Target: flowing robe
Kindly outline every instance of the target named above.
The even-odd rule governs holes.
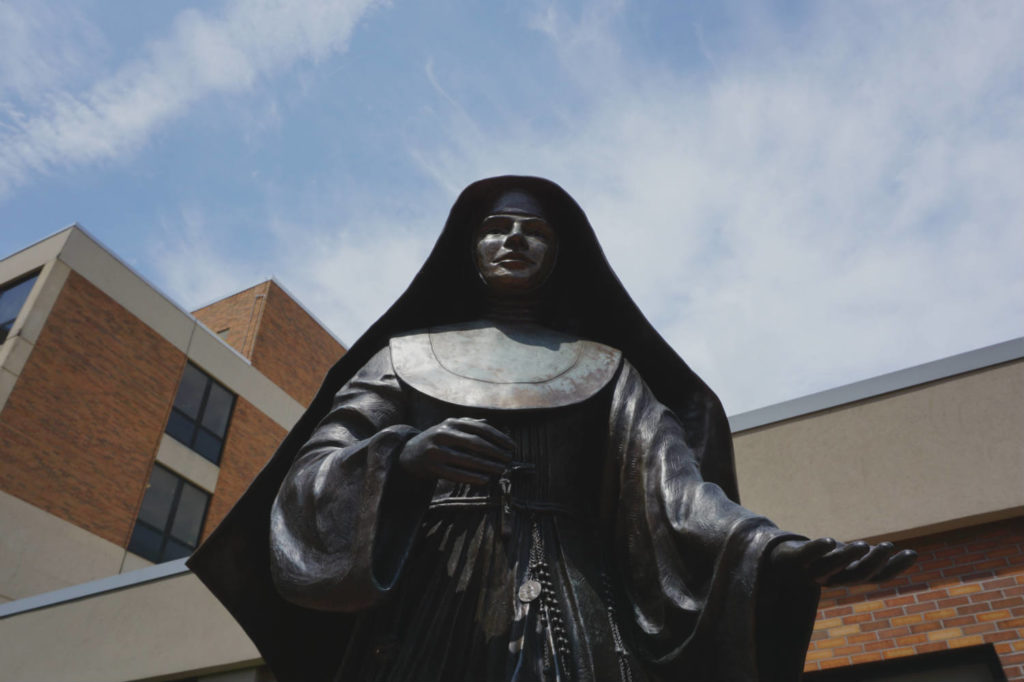
[[[772,574],[762,560],[774,544],[792,536],[728,499],[717,485],[703,481],[692,449],[678,419],[655,398],[637,372],[624,359],[610,382],[575,404],[552,409],[497,410],[447,403],[413,389],[396,374],[389,349],[382,349],[336,394],[333,406],[296,459],[278,494],[271,516],[272,572],[279,591],[289,601],[309,608],[359,613],[337,680],[431,680],[457,682],[664,680],[772,682],[798,679],[818,595],[815,587]],[[514,438],[520,471],[488,486],[477,487],[411,478],[397,461],[408,439],[448,417],[482,417]],[[520,588],[531,579],[543,584],[539,598],[520,600]]]

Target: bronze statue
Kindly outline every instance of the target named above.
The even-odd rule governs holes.
[[[785,532],[738,504],[730,431],[718,399],[651,327],[613,274],[581,209],[560,187],[540,178],[498,177],[474,183],[460,195],[434,251],[407,291],[330,372],[320,393],[253,486],[189,564],[243,624],[281,682],[304,680],[482,682],[794,681],[799,678],[821,584],[884,580],[909,566],[915,555],[890,546],[807,539]]]

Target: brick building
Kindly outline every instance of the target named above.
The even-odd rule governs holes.
[[[270,680],[249,640],[178,559],[222,517],[308,402],[325,370],[344,349],[293,299],[271,280],[188,314],[166,299],[78,228],[71,228],[0,262],[0,601],[0,682],[188,680],[246,682]],[[804,535],[892,541],[918,549],[922,558],[909,573],[885,585],[824,590],[806,667],[810,682],[960,682],[1024,681],[1024,339],[1019,339],[731,417],[743,503]]]
[[[189,314],[157,291],[75,225],[0,262],[0,444],[0,601],[7,602],[183,557],[221,520],[312,398],[326,369],[345,351],[339,342],[274,281],[267,281]]]

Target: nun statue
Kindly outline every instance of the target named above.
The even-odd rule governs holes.
[[[316,398],[253,485],[188,564],[245,627],[280,682],[657,682],[794,682],[800,676],[821,585],[885,580],[910,565],[914,553],[890,546],[803,539],[739,505],[730,432],[720,401],[648,323],[613,273],[582,210],[561,187],[540,178],[505,176],[474,182],[459,196],[432,253],[408,289],[329,372]]]

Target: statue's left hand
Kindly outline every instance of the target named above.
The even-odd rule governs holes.
[[[789,540],[781,542],[773,548],[769,559],[775,569],[785,573],[802,573],[821,585],[843,585],[870,582],[883,582],[894,577],[911,566],[918,555],[912,550],[896,550],[891,542],[882,542],[874,546],[862,541],[842,543],[829,537],[812,540]]]

